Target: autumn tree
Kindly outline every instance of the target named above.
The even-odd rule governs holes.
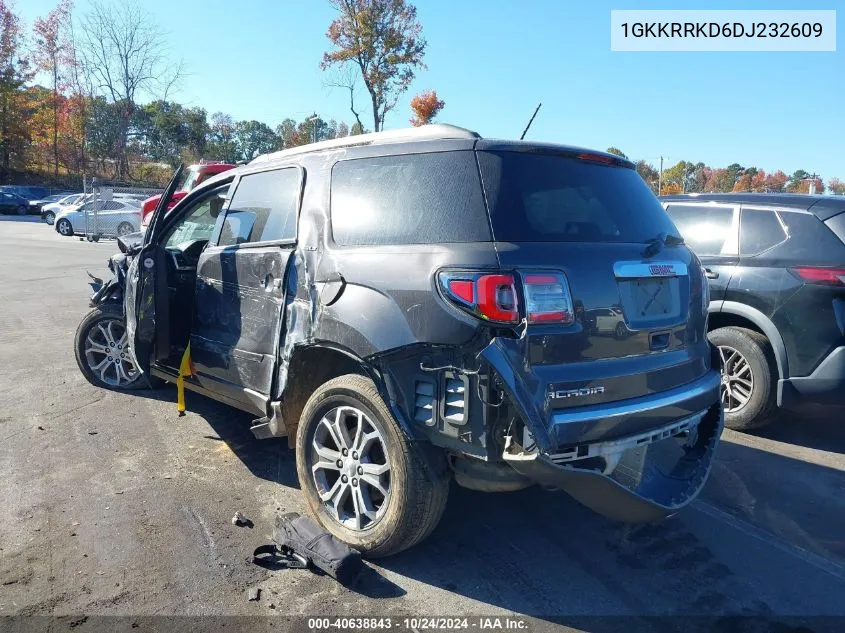
[[[415,116],[408,121],[414,127],[430,124],[445,106],[445,101],[439,99],[435,90],[428,90],[418,94],[411,99],[410,106]]]
[[[32,75],[28,62],[24,54],[19,18],[13,11],[13,7],[4,0],[0,0],[0,179],[5,179],[14,160],[22,167],[25,162],[24,154],[27,148],[28,132],[27,125],[26,98],[21,88]]]
[[[68,57],[64,52],[68,45],[68,40],[65,27],[69,22],[72,9],[72,0],[59,0],[58,5],[43,18],[36,19],[34,26],[34,61],[37,68],[49,76],[50,80],[52,117],[51,126],[54,176],[58,177],[59,169],[59,111],[62,97],[61,92],[66,86],[63,63]]]
[[[834,177],[828,181],[828,188],[829,192],[835,195],[845,195],[845,182],[839,179]]]
[[[619,149],[613,146],[607,148],[606,152],[612,154],[619,156],[626,159],[629,157],[623,152]]]
[[[331,24],[327,32],[332,48],[324,54],[321,67],[325,70],[333,67],[343,69],[351,65],[358,70],[370,98],[375,132],[382,130],[387,113],[395,107],[400,95],[409,88],[417,69],[425,67],[423,60],[427,43],[422,36],[422,27],[418,21],[416,8],[405,0],[330,0],[330,4],[336,9],[339,15]],[[359,128],[363,128],[352,103],[352,110]],[[350,90],[351,99],[354,94],[354,82]]]
[[[778,170],[773,173],[766,176],[764,182],[765,187],[763,191],[777,193],[783,191],[788,181],[788,177],[782,170]]]
[[[127,150],[131,121],[136,108],[139,93],[160,94],[163,99],[182,74],[182,64],[168,58],[161,28],[135,3],[130,0],[125,0],[122,4],[113,5],[95,1],[85,20],[84,56],[86,68],[94,79],[98,89],[119,105],[120,117],[120,134],[117,157],[116,176],[123,179],[130,175]]]
[[[634,165],[637,172],[655,194],[657,192],[659,176],[658,171],[649,163],[644,160],[640,160]]]

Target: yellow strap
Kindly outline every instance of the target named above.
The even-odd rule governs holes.
[[[184,377],[191,376],[193,372],[192,371],[190,352],[190,342],[185,350],[180,364],[179,373],[177,380],[177,410],[180,414],[185,412],[184,381]]]

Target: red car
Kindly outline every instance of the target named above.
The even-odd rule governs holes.
[[[220,162],[208,162],[190,166],[186,171],[186,178],[179,190],[175,192],[167,208],[168,212],[192,189],[212,176],[226,171],[235,167],[237,165]],[[156,195],[145,200],[142,205],[141,231],[145,230],[151,218],[153,212],[156,208],[162,196]]]

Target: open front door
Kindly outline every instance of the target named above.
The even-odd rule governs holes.
[[[168,204],[181,181],[184,168],[180,165],[161,197],[145,234],[142,248],[129,265],[124,302],[127,333],[136,365],[144,374],[149,372],[150,361],[153,356],[167,355],[169,351],[169,308],[165,251],[158,245],[156,237],[162,226]]]

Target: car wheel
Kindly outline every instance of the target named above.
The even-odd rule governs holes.
[[[709,340],[718,348],[722,364],[721,397],[724,410],[725,426],[734,430],[743,431],[762,427],[772,422],[772,415],[776,402],[777,367],[769,341],[762,334],[746,328],[734,327],[723,327],[709,333]]]
[[[615,328],[614,334],[617,339],[624,339],[627,334],[627,329],[623,322],[618,322]]]
[[[128,222],[121,222],[118,226],[115,234],[119,237],[135,232],[134,226]]]
[[[75,354],[77,363],[84,376],[93,385],[104,388],[118,390],[132,390],[147,387],[147,381],[132,360],[123,315],[119,306],[103,305],[89,312],[80,322],[75,335]]]
[[[444,453],[429,444],[410,442],[398,425],[371,380],[359,375],[346,375],[328,381],[316,390],[303,409],[296,436],[296,459],[299,482],[313,515],[322,526],[338,538],[372,558],[387,556],[411,547],[426,538],[439,522],[447,501],[450,476]]]
[[[74,232],[70,221],[65,218],[60,218],[56,223],[56,229],[61,235],[66,236],[73,236]]]
[[[27,215],[29,210],[28,211],[28,207],[24,205],[19,205],[16,210],[18,215]]]
[[[55,213],[51,211],[45,213],[43,220],[49,225],[53,225],[55,221]]]

